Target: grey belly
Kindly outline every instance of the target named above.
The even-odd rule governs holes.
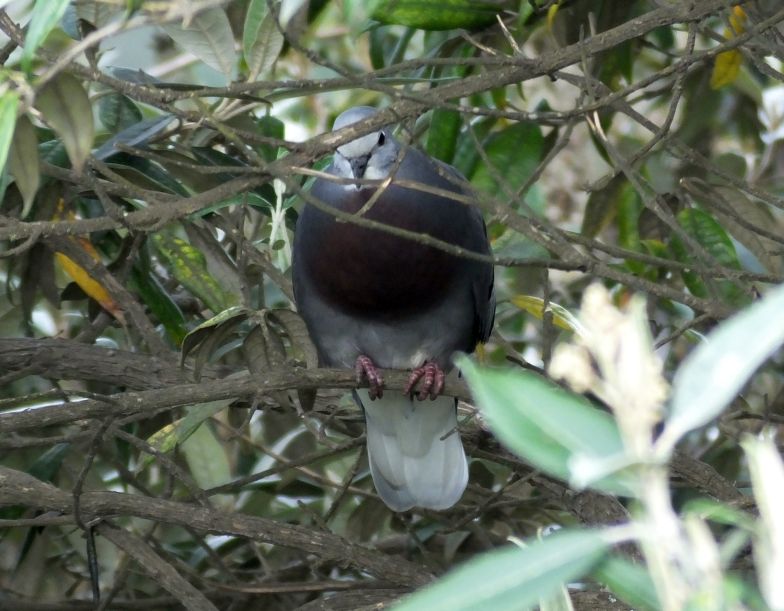
[[[450,358],[455,351],[471,349],[466,345],[473,334],[473,311],[465,306],[465,301],[458,298],[446,299],[423,313],[392,321],[364,319],[344,314],[319,298],[313,293],[299,307],[324,365],[338,367],[353,367],[358,356],[366,355],[380,368],[410,369],[420,366],[426,361],[433,361],[446,370],[451,368]]]

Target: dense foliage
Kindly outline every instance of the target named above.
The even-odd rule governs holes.
[[[405,609],[716,609],[784,609],[784,469],[779,455],[784,409],[782,300],[784,180],[784,10],[776,0],[601,0],[46,0],[0,1],[0,286],[0,607],[18,609],[353,609],[404,600]],[[498,303],[495,332],[478,356],[457,361],[466,380],[450,374],[445,391],[460,397],[461,431],[470,460],[470,484],[461,502],[449,511],[392,513],[375,495],[365,457],[362,419],[350,397],[354,372],[320,368],[294,304],[289,274],[292,231],[312,180],[337,145],[387,124],[396,124],[398,136],[459,169],[474,187],[493,243]],[[359,103],[384,109],[345,136],[328,133],[336,114]],[[404,388],[405,372],[384,372],[390,392]]]

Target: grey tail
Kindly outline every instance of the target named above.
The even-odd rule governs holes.
[[[456,429],[457,423],[456,399],[449,397],[439,397],[435,400],[419,402],[401,394],[389,393],[380,399],[370,400],[366,389],[355,390],[355,397],[365,411],[367,427],[367,445],[371,472],[375,486],[382,500],[394,511],[404,511],[416,506],[437,510],[447,509],[457,503],[466,488],[468,477],[467,463],[460,436]]]

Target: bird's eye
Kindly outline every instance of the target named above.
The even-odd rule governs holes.
[[[382,146],[385,142],[385,136],[383,132],[381,132],[379,133],[378,142],[378,146]]]

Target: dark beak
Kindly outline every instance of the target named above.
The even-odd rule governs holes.
[[[364,155],[364,156],[352,158],[349,160],[353,175],[355,179],[362,179],[364,175],[366,169],[371,155]]]

